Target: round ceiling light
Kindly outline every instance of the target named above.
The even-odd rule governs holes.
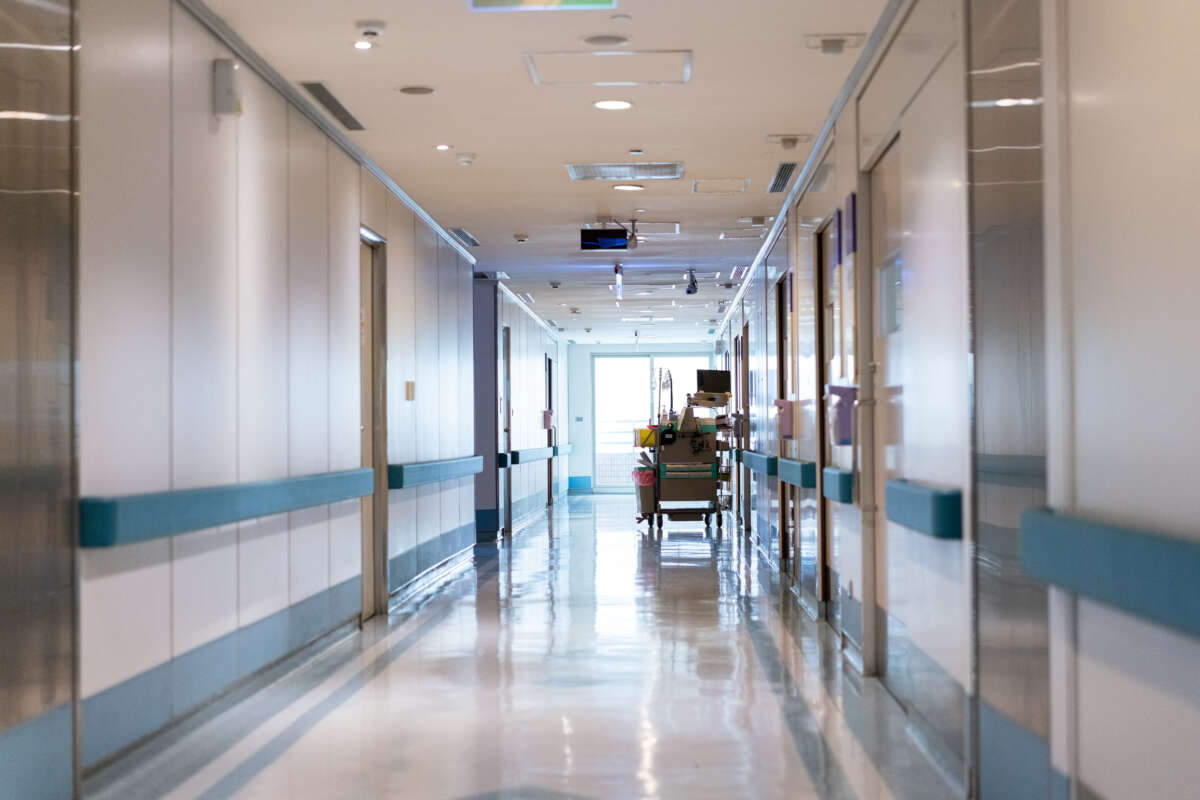
[[[354,44],[355,49],[362,51],[368,50],[372,48],[373,46],[372,42],[366,39],[358,39]]]
[[[629,156],[640,156],[644,155],[644,150],[640,148],[633,148],[629,150]]]
[[[588,45],[600,47],[614,47],[624,45],[629,42],[630,37],[622,34],[608,33],[610,34],[597,34],[584,37],[583,41]]]
[[[644,208],[637,208],[636,210],[635,208],[635,213],[646,213],[646,209]]]
[[[438,151],[449,151],[453,146],[446,144],[439,144],[434,147]]]
[[[644,190],[644,186],[636,184],[617,184],[611,188],[618,191],[627,191],[631,192]]]
[[[633,104],[631,102],[623,100],[601,100],[595,102],[594,105],[597,109],[606,110],[627,110],[631,108]]]
[[[617,23],[627,23],[632,21],[632,16],[624,13],[618,13],[609,16],[610,21]]]
[[[397,90],[403,94],[417,96],[428,95],[433,94],[435,90],[433,87],[418,85],[402,86]]]

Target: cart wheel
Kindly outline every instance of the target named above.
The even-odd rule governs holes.
[[[720,530],[723,526],[723,514],[719,512],[717,514],[717,526]]]
[[[660,530],[663,526],[663,516],[664,515],[660,514],[657,517],[657,525]]]
[[[711,514],[704,514],[704,521],[706,529],[711,527]]]

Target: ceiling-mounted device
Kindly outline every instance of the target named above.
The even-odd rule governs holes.
[[[597,230],[581,229],[580,233],[581,249],[586,251],[593,250],[627,250],[629,245],[629,235],[623,228],[607,228]]]
[[[637,248],[637,233],[636,222],[631,222],[630,228],[626,228],[620,223],[613,220],[605,223],[606,227],[598,228],[586,227],[580,230],[581,250],[587,251],[606,250],[628,250]],[[614,227],[607,227],[610,223]]]
[[[617,263],[614,267],[614,289],[617,301],[623,300],[623,266]]]
[[[363,51],[372,49],[377,43],[382,34],[385,27],[385,23],[378,20],[357,21],[356,26],[358,33],[358,38],[354,45],[357,50]]]

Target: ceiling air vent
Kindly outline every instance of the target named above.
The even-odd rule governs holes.
[[[565,166],[571,181],[620,181],[643,180],[674,180],[682,178],[684,171],[683,162],[638,162],[634,163],[573,163]]]
[[[311,96],[348,130],[357,131],[366,129],[337,98],[333,95],[323,83],[317,82],[301,83]]]
[[[464,228],[450,228],[450,233],[456,237],[462,243],[468,247],[478,247],[480,243],[477,239]]]
[[[789,183],[798,164],[794,162],[786,162],[780,164],[768,189],[768,193],[779,193],[784,191]]]

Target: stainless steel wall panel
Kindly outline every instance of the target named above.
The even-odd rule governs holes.
[[[981,799],[1030,795],[1018,787],[1049,785],[1049,644],[1046,587],[1025,575],[1019,563],[1018,526],[1022,510],[1045,505],[1045,442],[1046,432],[1041,108],[1034,105],[995,106],[997,99],[1041,97],[1040,4],[1035,0],[972,0],[968,5],[968,91],[971,104],[968,146],[971,208],[970,241],[975,400],[975,631],[978,729],[973,744]],[[1021,748],[1012,745],[1016,736],[1032,745]]]
[[[75,652],[74,483],[74,352],[73,329],[75,217],[73,159],[75,109],[72,94],[72,18],[69,5],[57,7],[8,2],[0,7],[0,41],[33,43],[61,48],[43,50],[8,48],[0,50],[0,108],[47,116],[0,121],[0,792],[16,791],[23,797],[69,796],[73,780],[72,749]],[[3,750],[6,732],[23,723],[43,737],[38,756],[47,760],[49,780],[30,780],[38,764],[19,763]]]

